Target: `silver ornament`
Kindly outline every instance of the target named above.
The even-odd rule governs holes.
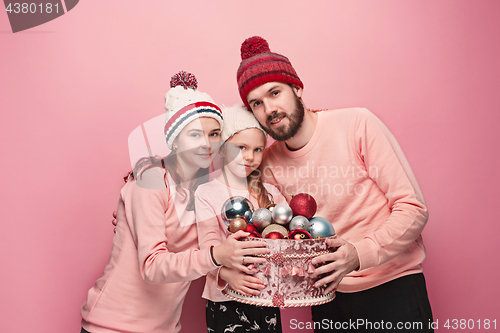
[[[309,231],[310,227],[310,223],[308,219],[306,217],[298,215],[298,216],[293,217],[289,225],[289,230],[292,231],[298,229]]]
[[[268,209],[264,208],[260,208],[256,210],[255,210],[251,218],[252,222],[256,228],[260,231],[267,227],[267,226],[271,224],[272,220],[272,215],[270,211]]]
[[[244,218],[249,210],[251,215],[254,209],[252,204],[249,200],[244,197],[240,196],[235,196],[226,200],[223,205],[221,211],[221,216],[225,224],[228,226],[233,219],[238,218]]]
[[[320,217],[314,217],[309,221],[310,223],[310,228],[309,232],[310,232],[312,238],[324,238],[329,237],[335,235],[335,231],[332,224],[326,218]]]
[[[250,222],[252,221],[253,209],[252,207],[252,210],[249,210],[244,213],[243,218],[247,221],[245,222]]]
[[[292,210],[287,203],[282,203],[275,206],[272,212],[272,217],[274,221],[278,224],[284,225],[291,221],[293,214]]]

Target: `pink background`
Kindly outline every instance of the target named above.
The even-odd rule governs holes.
[[[500,289],[498,201],[500,159],[498,152],[500,113],[500,2],[496,0],[434,0],[216,1],[106,1],[86,0],[58,19],[24,32],[12,34],[5,11],[0,11],[0,94],[1,215],[0,254],[2,263],[0,332],[80,332],[79,309],[89,288],[100,275],[108,259],[113,235],[110,213],[115,210],[122,177],[130,168],[127,137],[137,126],[161,114],[170,77],[181,68],[196,74],[200,90],[208,92],[218,103],[229,105],[239,101],[235,80],[240,44],[247,37],[260,34],[270,42],[271,50],[287,55],[304,83],[304,100],[309,108],[367,107],[382,119],[400,142],[423,190],[431,216],[423,235],[429,255],[424,265],[433,312],[441,327],[447,319],[500,320]],[[204,331],[204,302],[200,297],[203,281],[195,282],[189,294],[182,319],[185,332]],[[289,320],[310,321],[309,308],[283,311],[283,331],[291,332]]]

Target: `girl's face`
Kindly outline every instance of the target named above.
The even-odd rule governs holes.
[[[211,164],[213,155],[218,151],[220,143],[220,126],[218,121],[213,118],[207,117],[201,117],[192,121],[182,130],[173,143],[173,148],[177,151],[177,155],[181,163],[181,167],[193,169],[208,168]]]
[[[250,128],[239,132],[234,135],[226,142],[224,154],[225,158],[225,169],[238,177],[243,178],[248,176],[249,174],[260,166],[262,159],[266,141],[265,137],[261,130],[254,128]]]

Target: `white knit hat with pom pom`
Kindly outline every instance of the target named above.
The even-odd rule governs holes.
[[[210,117],[216,119],[222,128],[223,124],[221,109],[216,105],[211,97],[207,94],[197,90],[197,80],[194,75],[183,71],[181,71],[172,77],[170,83],[171,89],[165,95],[165,107],[167,115],[164,131],[168,147],[172,149],[173,142],[185,126],[195,119],[202,117]]]

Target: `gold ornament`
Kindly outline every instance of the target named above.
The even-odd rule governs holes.
[[[234,233],[240,230],[246,230],[247,226],[245,219],[239,217],[234,219],[230,222],[230,227],[229,227],[231,232]]]

